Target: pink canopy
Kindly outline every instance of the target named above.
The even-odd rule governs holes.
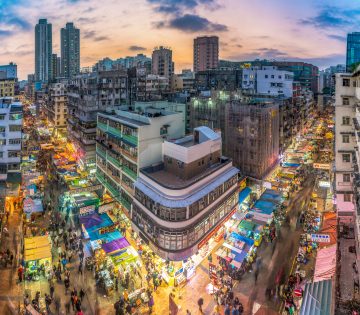
[[[314,278],[314,282],[330,279],[335,275],[336,267],[336,251],[337,245],[335,244],[325,248],[319,249],[317,254],[315,266]]]

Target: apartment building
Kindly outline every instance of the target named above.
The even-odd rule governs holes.
[[[45,109],[48,120],[52,125],[54,127],[58,129],[66,129],[67,121],[67,86],[63,83],[53,83],[49,85],[48,98],[45,104]]]
[[[162,155],[156,164],[140,169],[139,177],[135,184],[135,198],[133,202],[132,215],[133,228],[158,255],[164,259],[178,261],[186,259],[197,253],[216,232],[220,227],[237,209],[239,170],[232,166],[232,161],[221,154],[221,135],[206,127],[195,128],[194,134],[171,141],[164,141],[162,149]]]
[[[109,108],[113,108],[128,103],[129,96],[128,89],[128,77],[126,71],[120,70],[112,70],[108,71],[104,71],[87,73],[79,75],[70,80],[68,87],[68,108],[67,127],[68,135],[74,143],[77,149],[80,163],[85,167],[95,170],[95,148],[97,112]]]
[[[16,101],[12,98],[0,98],[0,192],[0,198],[6,196],[18,196],[19,192],[19,186],[21,183],[21,169],[20,171],[21,157],[22,131],[23,117],[23,108],[21,103]]]
[[[124,106],[119,110],[98,113],[97,118],[96,147],[96,176],[110,194],[120,203],[130,216],[131,212],[131,206],[134,194],[134,184],[139,174],[140,169],[158,162],[161,158],[161,151],[163,140],[177,138],[185,134],[184,112],[171,112],[165,108],[156,108],[152,106],[141,106],[140,103],[135,112]]]
[[[1,79],[0,77],[0,97],[14,97],[15,95],[15,93],[16,79]]]

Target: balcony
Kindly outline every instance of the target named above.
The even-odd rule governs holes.
[[[103,158],[106,159],[106,151],[101,147],[100,146],[98,143],[96,146],[96,153]]]
[[[137,178],[137,174],[128,167],[124,165],[123,164],[122,169],[125,173],[126,174],[132,178],[132,179],[136,180]]]
[[[104,176],[100,175],[97,171],[96,176],[97,180],[109,191],[112,196],[116,198],[118,195],[119,197],[119,191],[112,186],[112,185],[108,183],[107,179]]]
[[[108,126],[106,124],[99,122],[97,123],[97,127],[105,132],[108,130]]]
[[[137,146],[138,142],[138,137],[133,135],[127,135],[123,134],[122,137],[129,142]]]
[[[119,160],[118,160],[110,155],[108,155],[107,158],[108,161],[116,167],[120,169],[121,169],[122,165]]]
[[[108,132],[109,132],[114,135],[118,137],[122,137],[122,134],[120,130],[116,128],[109,126],[108,127]]]

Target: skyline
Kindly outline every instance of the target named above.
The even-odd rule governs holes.
[[[106,0],[101,4],[93,0],[74,0],[48,1],[2,0],[0,7],[0,38],[3,48],[0,54],[0,65],[13,61],[18,65],[19,79],[25,79],[27,74],[34,73],[34,28],[39,18],[46,18],[53,26],[53,52],[60,55],[60,28],[65,26],[67,22],[73,22],[81,31],[81,67],[93,65],[97,61],[105,57],[116,58],[143,53],[150,56],[154,47],[162,45],[172,47],[176,73],[185,68],[192,68],[193,58],[193,39],[198,36],[207,35],[217,35],[220,39],[220,59],[239,60],[251,60],[257,58],[284,60],[300,60],[313,63],[321,68],[340,63],[345,63],[346,33],[356,31],[356,23],[360,18],[360,7],[349,0],[335,1],[312,1],[308,0],[290,4],[283,0],[274,0],[269,3],[257,0],[251,2],[231,0],[124,0],[119,3],[115,0]]]

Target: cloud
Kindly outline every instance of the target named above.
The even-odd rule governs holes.
[[[171,18],[167,23],[162,21],[155,24],[156,28],[165,28],[167,27],[179,30],[185,32],[189,33],[205,31],[218,32],[223,32],[228,31],[227,25],[222,24],[214,23],[205,18],[198,15],[190,14],[186,14],[182,16]]]
[[[131,51],[145,51],[146,49],[145,47],[134,45],[130,46],[128,49]]]
[[[92,30],[90,31],[84,31],[83,34],[83,38],[86,39],[90,39],[96,42],[102,41],[109,40],[109,37],[107,36],[97,36],[96,32]]]
[[[15,33],[15,31],[27,31],[32,29],[32,25],[28,21],[27,19],[18,14],[16,8],[24,2],[21,0],[0,0],[0,29],[2,29],[2,36],[9,36]],[[6,29],[4,33],[4,28],[12,30],[9,34]]]
[[[3,37],[7,37],[13,35],[13,32],[9,30],[0,30],[0,38]]]
[[[347,39],[346,36],[337,35],[333,34],[331,34],[327,36],[328,38],[336,40],[343,42],[346,42]]]
[[[330,6],[326,5],[326,6],[322,7],[319,11],[315,16],[304,19],[299,20],[299,24],[304,25],[308,25],[323,29],[338,28],[347,28],[351,29],[353,26],[357,26],[359,22],[360,14],[360,8],[347,8],[345,9],[341,7]]]

